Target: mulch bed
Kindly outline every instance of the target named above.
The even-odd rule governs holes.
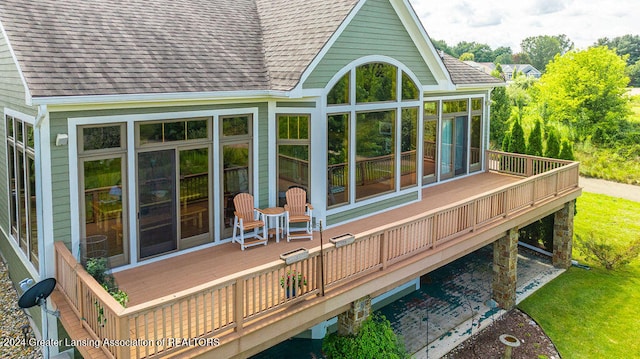
[[[508,334],[514,336],[519,339],[521,343],[519,347],[512,349],[512,359],[526,359],[537,358],[558,359],[560,356],[555,346],[537,323],[525,313],[517,309],[513,309],[481,331],[475,334],[443,357],[447,359],[457,359],[480,358],[484,359],[497,358],[502,358],[506,346],[500,342],[499,337],[503,334]]]

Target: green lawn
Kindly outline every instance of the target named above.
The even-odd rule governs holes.
[[[539,323],[555,344],[563,358],[640,358],[640,341],[637,336],[640,331],[640,259],[636,259],[632,264],[625,268],[613,271],[607,271],[594,263],[587,263],[593,269],[587,270],[573,267],[518,305]],[[585,192],[577,201],[578,214],[575,218],[574,226],[576,234],[585,236],[592,232],[617,243],[622,244],[640,236],[640,203]],[[582,262],[579,252],[574,249],[574,257]]]

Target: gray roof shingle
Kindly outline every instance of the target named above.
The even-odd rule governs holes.
[[[454,57],[442,52],[439,52],[445,66],[449,72],[453,83],[457,85],[469,85],[480,84],[484,85],[491,84],[504,84],[504,81],[487,74]]]
[[[0,17],[33,97],[204,92],[267,90],[290,90],[297,85],[302,74],[355,6],[359,0],[153,0],[106,0],[96,1],[74,0],[1,0]],[[454,83],[475,81],[478,76],[469,76],[461,67],[445,58],[445,64],[451,73]]]

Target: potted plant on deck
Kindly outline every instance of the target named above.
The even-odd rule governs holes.
[[[307,280],[305,276],[301,273],[295,270],[291,271],[290,269],[285,275],[280,278],[280,283],[281,287],[285,289],[287,298],[296,296],[296,288],[302,288],[303,285],[307,286]]]

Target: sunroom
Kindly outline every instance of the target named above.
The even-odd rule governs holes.
[[[293,186],[304,187],[314,207],[314,225],[332,226],[421,199],[421,187],[482,170],[486,116],[486,90],[446,96],[431,97],[424,94],[421,85],[409,69],[398,61],[387,58],[383,61],[355,62],[337,73],[322,97],[268,106],[261,102],[196,110],[186,107],[170,112],[74,117],[68,119],[68,130],[71,141],[70,174],[77,168],[78,245],[80,252],[100,249],[107,252],[113,266],[132,264],[202,245],[223,243],[231,238],[234,215],[233,197],[244,191],[254,195],[256,207],[283,206],[285,190]]]

